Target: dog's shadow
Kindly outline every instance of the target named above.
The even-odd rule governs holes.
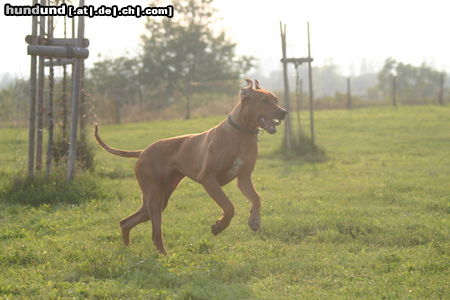
[[[177,298],[190,299],[207,299],[220,294],[221,298],[228,299],[237,298],[251,298],[251,290],[245,283],[247,278],[241,276],[246,272],[246,267],[241,265],[237,266],[228,264],[222,259],[218,259],[214,256],[204,251],[205,249],[201,245],[192,251],[165,256],[162,256],[156,253],[146,258],[137,257],[127,249],[122,250],[124,255],[128,261],[128,265],[120,271],[123,271],[115,277],[119,280],[132,283],[139,288],[147,291],[151,290],[157,294],[148,296],[157,298],[171,296]],[[189,265],[189,273],[182,270],[187,267]],[[170,296],[171,292],[177,293]],[[239,274],[240,276],[234,276],[233,274]],[[252,276],[248,276],[249,282]]]

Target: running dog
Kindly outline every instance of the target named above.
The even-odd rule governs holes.
[[[230,223],[234,215],[234,206],[225,194],[221,187],[237,178],[237,185],[240,190],[252,203],[252,207],[248,221],[250,228],[256,232],[260,226],[260,197],[252,183],[251,174],[254,169],[258,153],[257,135],[260,127],[272,135],[276,132],[276,128],[287,115],[287,111],[280,106],[278,99],[272,92],[260,88],[259,83],[256,79],[254,85],[251,80],[246,79],[248,86],[240,90],[240,100],[226,119],[214,127],[202,133],[184,135],[157,141],[143,150],[130,151],[115,149],[105,144],[99,135],[97,124],[95,128],[95,137],[101,147],[111,153],[122,157],[137,158],[135,173],[143,195],[143,202],[140,209],[120,222],[124,245],[129,245],[129,234],[132,228],[145,221],[151,220],[153,232],[152,239],[158,251],[162,254],[167,254],[163,244],[161,227],[162,213],[165,208],[172,193],[183,178],[187,177],[201,184],[209,195],[220,206],[223,211],[222,217],[211,227],[212,234],[216,235],[223,231]]]

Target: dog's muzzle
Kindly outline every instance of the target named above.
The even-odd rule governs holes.
[[[285,109],[280,109],[275,115],[272,119],[262,116],[258,118],[259,126],[268,132],[268,133],[273,134],[277,132],[276,126],[278,126],[282,123],[280,122],[285,119],[288,113]]]

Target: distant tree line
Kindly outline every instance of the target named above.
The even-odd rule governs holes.
[[[437,71],[424,63],[420,66],[416,66],[399,62],[389,57],[385,62],[384,66],[378,74],[378,84],[374,90],[380,93],[385,98],[392,96],[393,81],[393,77],[396,76],[396,82],[397,96],[400,103],[411,103],[435,102],[438,98],[441,81],[442,72]]]
[[[97,113],[99,118],[109,122],[121,123],[121,119],[131,113],[155,112],[155,116],[163,110],[178,110],[178,114],[173,115],[186,117],[188,100],[192,101],[191,105],[206,105],[210,102],[226,102],[225,110],[236,101],[237,90],[243,75],[235,71],[234,77],[218,79],[221,74],[201,77],[196,81],[191,81],[187,77],[179,79],[162,79],[154,74],[149,77],[143,70],[143,64],[139,57],[124,57],[105,58],[95,63],[94,67],[88,70],[88,76],[86,80],[86,98],[90,104],[89,115]],[[438,103],[441,81],[444,80],[444,102],[450,101],[450,78],[446,74],[424,64],[417,66],[407,64],[388,58],[379,73],[368,73],[352,77],[352,91],[354,99],[365,106],[388,103],[392,99],[393,77],[396,77],[398,104]],[[29,80],[16,78],[0,89],[0,126],[15,124],[26,127],[29,96]],[[329,65],[314,68],[314,78],[317,94],[316,102],[319,108],[345,107],[346,96],[345,92],[346,77],[340,74],[336,66]],[[274,70],[268,79],[256,74],[266,88],[281,92],[282,77],[280,72]],[[61,78],[56,79],[56,115],[60,126],[64,107],[60,101],[62,90]],[[290,80],[292,90],[295,90],[295,73],[291,72]],[[307,78],[301,71],[300,75],[303,79],[303,86],[307,84]],[[306,100],[306,94],[302,96]]]

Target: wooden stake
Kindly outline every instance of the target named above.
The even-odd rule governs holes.
[[[84,82],[85,67],[84,66],[84,60],[81,60],[81,64],[80,69],[81,67],[80,82],[80,107],[79,111],[80,129],[80,139],[84,144],[85,138],[85,131],[87,123],[87,112],[85,99]]]
[[[43,137],[43,128],[44,122],[43,118],[44,114],[44,91],[45,69],[45,60],[44,56],[40,55],[39,58],[38,72],[37,95],[37,133],[36,156],[36,170],[39,171],[42,169]],[[45,16],[40,16],[39,21],[39,38],[45,38]],[[41,7],[46,5],[46,0],[41,0],[40,3]]]
[[[31,58],[30,79],[30,98],[29,121],[28,149],[28,176],[33,178],[34,172],[35,145],[36,119],[36,81],[37,73],[36,75],[37,60],[36,56],[32,54]],[[32,18],[32,33],[33,43],[37,43],[37,16],[33,15]],[[32,3],[33,6],[37,4],[37,0],[33,0]]]
[[[67,142],[67,68],[65,64],[63,66],[63,72],[62,93],[62,115],[63,113],[62,120],[62,129],[63,143]],[[64,30],[63,34],[65,39],[67,36],[67,18],[68,17],[64,16]],[[63,0],[63,4],[65,4],[66,0]]]
[[[351,110],[352,108],[352,103],[351,86],[351,78],[349,77],[347,77],[347,109]]]
[[[48,106],[48,139],[46,163],[46,174],[48,177],[51,171],[51,166],[53,158],[53,153],[54,143],[53,139],[54,133],[54,112],[53,114],[54,109],[53,105],[54,87],[54,74],[53,59],[50,58],[49,61],[50,65],[49,74],[49,83]],[[53,17],[49,15],[48,20],[48,38],[53,38]]]
[[[281,43],[282,47],[282,55],[283,59],[282,60],[283,67],[284,89],[284,102],[285,108],[290,114],[290,107],[289,86],[287,69],[287,65],[286,58],[287,60],[286,47],[286,25],[280,22]],[[288,114],[284,122],[285,126],[284,141],[284,145],[287,150],[290,151],[292,147],[291,129],[290,118]]]
[[[68,169],[67,174],[68,180],[72,180],[74,176],[76,160],[77,146],[77,138],[78,116],[78,104],[80,93],[80,81],[81,71],[82,59],[76,57],[74,64],[74,74],[72,88],[72,100],[71,123],[71,129],[69,151],[68,165]],[[84,16],[79,16],[78,23],[77,46],[79,47],[83,44],[84,30]],[[85,0],[79,0],[79,7],[83,7]]]
[[[308,59],[309,57],[308,65],[309,87],[309,95],[310,116],[310,130],[311,140],[313,147],[315,144],[315,138],[314,117],[314,111],[313,98],[314,100],[313,92],[312,71],[312,65],[310,41],[310,30],[309,21],[307,24],[308,47]]]
[[[302,134],[301,123],[300,110],[301,112],[301,104],[303,95],[303,81],[299,74],[299,65],[295,65],[296,73],[296,115],[297,119],[298,137],[298,143],[301,143]]]
[[[66,116],[68,115],[67,108],[67,68],[65,64],[63,67],[63,72],[62,93],[62,131],[63,141],[66,142],[67,140],[67,127],[68,120],[67,122],[68,117]]]
[[[440,80],[439,95],[438,100],[439,104],[443,105],[444,103],[444,90],[445,74],[443,71],[440,76]]]

